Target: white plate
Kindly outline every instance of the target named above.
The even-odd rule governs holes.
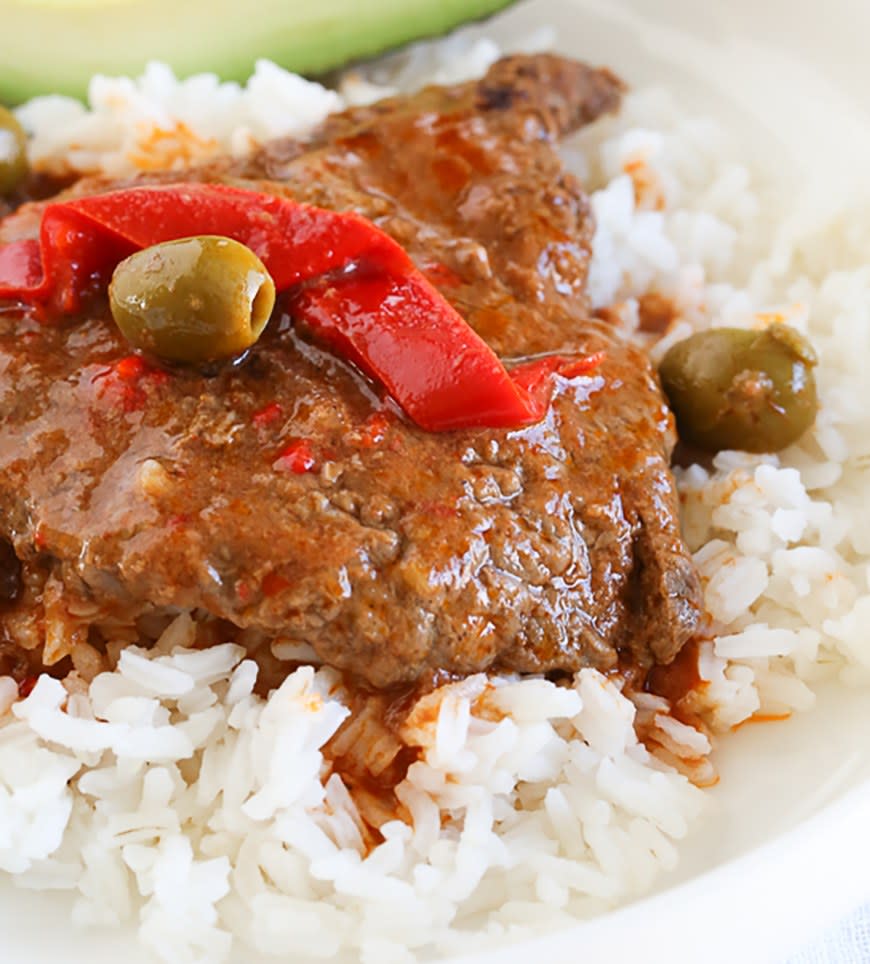
[[[684,845],[679,871],[660,881],[656,893],[632,905],[569,930],[462,961],[468,964],[512,964],[643,960],[645,964],[725,961],[776,964],[812,933],[870,896],[870,693],[831,687],[821,693],[816,709],[784,723],[751,725],[724,740],[716,755],[722,782],[712,793],[713,804]],[[870,193],[870,62],[865,53],[870,34],[870,4],[860,0],[646,0],[536,0],[509,12],[507,29],[531,29],[548,22],[556,24],[561,50],[614,67],[634,84],[656,82],[676,88],[695,107],[720,116],[745,130],[748,153],[765,152],[794,186],[795,217],[812,217],[821,197],[827,206],[850,205]],[[40,961],[137,964],[147,959],[126,933],[83,936],[67,925],[71,905],[65,897],[22,893],[0,885],[0,959],[11,964]]]

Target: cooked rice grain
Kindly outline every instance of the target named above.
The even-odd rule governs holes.
[[[440,688],[411,713],[402,736],[421,751],[396,792],[409,817],[382,825],[383,842],[373,844],[352,797],[321,751],[349,713],[336,697],[337,675],[328,669],[298,668],[266,701],[254,694],[255,668],[239,646],[202,651],[167,647],[162,640],[152,652],[129,652],[114,672],[98,676],[72,707],[62,683],[43,677],[28,698],[15,704],[0,732],[0,866],[24,886],[76,888],[75,920],[109,925],[137,916],[141,938],[162,960],[217,960],[229,950],[231,932],[262,952],[289,953],[315,935],[320,952],[389,946],[448,951],[466,927],[496,940],[535,930],[534,921],[504,929],[504,902],[542,903],[570,914],[592,899],[608,902],[646,890],[660,866],[674,865],[676,848],[701,806],[701,791],[659,762],[637,741],[633,707],[611,682],[590,669],[578,674],[571,689],[540,680],[472,678]]]

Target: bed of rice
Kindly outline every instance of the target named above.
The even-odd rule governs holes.
[[[684,115],[666,94],[631,93],[620,116],[601,122],[566,145],[566,158],[590,186],[598,226],[590,284],[597,304],[613,306],[627,331],[638,325],[638,297],[653,289],[673,301],[678,314],[654,355],[692,330],[712,324],[761,326],[780,316],[809,334],[822,359],[817,373],[823,405],[814,431],[779,457],[720,453],[710,466],[679,470],[686,532],[704,581],[711,639],[700,651],[704,685],[689,700],[699,727],[680,724],[660,697],[627,698],[599,673],[584,669],[567,688],[543,680],[476,677],[443,687],[419,702],[404,725],[401,739],[422,750],[396,792],[403,809],[375,841],[344,784],[321,753],[348,715],[340,677],[328,668],[298,668],[266,701],[253,693],[257,667],[236,644],[195,651],[191,620],[180,615],[152,650],[126,649],[117,668],[86,685],[43,678],[23,701],[11,679],[0,678],[0,869],[22,887],[73,890],[76,923],[109,926],[135,920],[141,940],[163,961],[219,961],[243,946],[300,959],[344,954],[374,963],[443,955],[558,927],[640,894],[677,859],[677,845],[705,806],[699,785],[712,780],[710,737],[755,714],[784,714],[811,706],[815,681],[832,676],[861,683],[870,672],[870,506],[862,495],[870,447],[867,390],[860,362],[870,351],[870,273],[843,249],[837,270],[820,238],[787,239],[778,234],[775,204],[712,120]],[[18,110],[33,137],[34,162],[118,173],[248,149],[257,140],[308,129],[329,111],[431,78],[449,81],[480,73],[499,53],[494,43],[459,39],[420,49],[389,76],[347,77],[336,94],[262,63],[245,90],[203,76],[181,83],[156,64],[139,81],[95,79],[89,109],[59,98],[43,98]]]

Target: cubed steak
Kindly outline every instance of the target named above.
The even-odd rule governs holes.
[[[105,309],[51,324],[12,307],[0,308],[0,562],[0,626],[5,639],[51,665],[80,644],[105,645],[186,609],[198,619],[313,648],[318,658],[380,688],[412,682],[434,669],[463,674],[490,668],[531,672],[615,667],[623,656],[642,666],[670,662],[697,626],[700,608],[699,582],[681,536],[670,461],[674,423],[646,356],[592,316],[585,288],[593,227],[588,200],[558,158],[558,138],[618,106],[623,85],[613,75],[554,55],[504,58],[479,82],[423,91],[334,116],[308,140],[270,143],[250,159],[171,175],[172,179],[219,181],[365,216],[403,245],[415,262],[508,366],[540,353],[604,356],[595,370],[556,376],[552,402],[542,422],[521,428],[426,432],[412,423],[373,382],[307,337],[285,304],[242,364],[202,373],[188,369],[163,370],[132,354]],[[0,242],[38,230],[39,205],[19,209],[0,228]],[[90,180],[73,187],[74,196],[134,183]]]

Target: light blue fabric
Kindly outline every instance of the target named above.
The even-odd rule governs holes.
[[[870,903],[818,936],[812,943],[782,964],[870,964]]]

